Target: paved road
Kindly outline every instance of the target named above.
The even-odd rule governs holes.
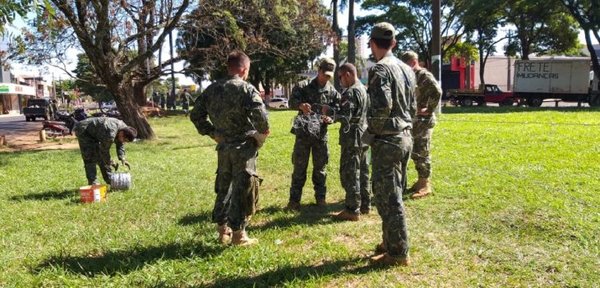
[[[42,129],[42,121],[29,122],[25,121],[25,115],[2,115],[0,118],[0,135],[12,136],[19,135],[25,135],[33,133],[37,135],[38,131]]]

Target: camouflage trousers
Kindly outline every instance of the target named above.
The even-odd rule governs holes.
[[[395,257],[407,257],[409,248],[408,245],[408,238],[404,207],[402,197],[403,192],[406,188],[407,179],[406,174],[408,161],[412,147],[412,138],[407,130],[401,135],[393,136],[377,137],[372,145],[372,187],[374,199],[378,212],[382,219],[382,238],[388,254]]]
[[[347,210],[355,213],[359,213],[361,208],[369,209],[371,200],[369,180],[369,165],[367,155],[368,147],[347,147],[341,146],[340,171],[340,179],[343,187],[346,193],[345,200],[345,205]]]
[[[218,152],[218,162],[217,175],[215,185],[216,198],[212,214],[212,221],[220,225],[228,223],[233,230],[244,230],[248,223],[247,211],[245,211],[246,203],[244,203],[246,193],[250,188],[251,182],[251,178],[256,176],[256,160],[258,155],[256,145],[246,140],[245,142],[236,144],[219,144],[217,148]]]
[[[315,192],[315,199],[318,200],[325,199],[326,195],[326,168],[329,158],[327,140],[321,140],[305,137],[298,137],[297,135],[292,154],[293,170],[289,201],[299,203],[301,200],[303,187],[306,181],[308,164],[311,152],[313,165],[312,180]]]
[[[413,127],[412,134],[414,143],[411,157],[414,162],[419,178],[429,178],[431,174],[431,159],[430,157],[431,141],[433,130],[435,123],[430,117],[417,117],[413,123]]]
[[[84,165],[85,173],[89,185],[100,183],[97,179],[97,170],[96,166],[99,166],[103,178],[106,184],[110,184],[110,177],[112,173],[112,169],[110,163],[110,150],[103,151],[99,142],[84,135],[78,135],[78,141]]]

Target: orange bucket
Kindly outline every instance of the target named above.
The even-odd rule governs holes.
[[[106,197],[107,185],[101,184],[103,185],[91,185],[80,187],[80,192],[81,202],[86,203],[98,202],[102,202],[106,201]]]

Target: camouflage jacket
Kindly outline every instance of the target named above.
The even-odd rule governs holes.
[[[117,133],[121,129],[128,127],[124,122],[116,118],[104,117],[91,117],[93,118],[88,118],[77,123],[74,129],[77,136],[82,142],[99,143],[102,151],[108,152],[113,142],[116,144],[116,150],[118,159],[123,160],[125,159],[125,153],[124,144],[116,140]]]
[[[368,91],[369,97],[368,122],[368,132],[375,135],[394,135],[399,134],[402,130],[412,127],[412,116],[415,115],[416,109],[415,93],[416,85],[415,75],[411,68],[390,53],[388,53],[370,69]]]
[[[200,134],[215,137],[221,137],[227,143],[233,143],[245,141],[252,130],[265,134],[269,129],[268,118],[268,114],[262,99],[257,89],[253,86],[236,75],[232,76],[216,81],[207,87],[205,91],[196,99],[193,109],[190,114],[190,119],[194,124]]]
[[[367,115],[368,99],[366,89],[358,80],[355,84],[343,91],[340,106],[340,110],[336,118],[336,122],[341,122],[339,142],[340,145],[346,147],[359,147],[366,146],[361,141],[362,136],[366,129],[367,125]]]
[[[341,96],[331,83],[327,82],[324,87],[320,87],[316,77],[311,80],[305,80],[300,82],[293,88],[290,100],[290,108],[298,110],[301,103],[307,103],[311,105],[314,112],[321,114],[320,108],[324,105],[326,105],[330,107],[328,115],[331,116],[333,111],[339,110],[339,104]],[[327,133],[327,124],[321,124],[321,139],[326,139]]]
[[[440,99],[442,94],[442,90],[438,82],[433,75],[426,68],[421,68],[414,70],[416,76],[417,84],[416,96],[417,102],[417,111],[423,108],[427,108],[427,109],[431,114],[433,119],[435,119],[435,115],[434,113],[438,107]]]

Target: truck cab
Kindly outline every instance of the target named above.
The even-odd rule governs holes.
[[[465,107],[472,106],[475,102],[479,106],[483,106],[487,103],[497,103],[501,106],[511,106],[516,102],[512,92],[503,92],[496,84],[486,84],[476,90],[470,89],[462,89],[448,90],[450,100],[453,104]]]
[[[35,121],[36,118],[42,118],[47,121],[52,115],[50,104],[51,104],[49,99],[42,98],[40,99],[28,99],[27,106],[23,109],[23,113],[26,117],[26,121]]]

